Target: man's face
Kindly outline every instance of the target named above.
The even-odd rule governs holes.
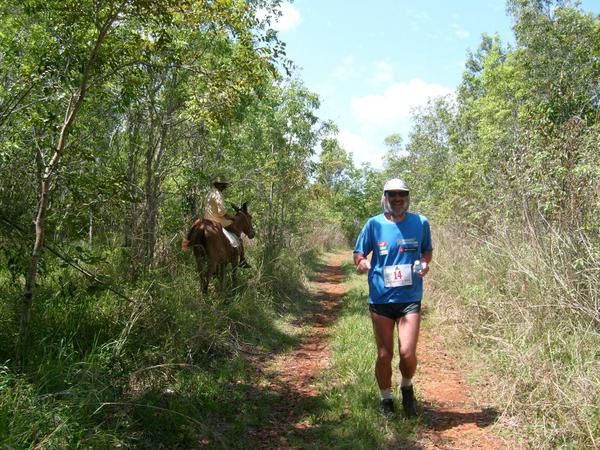
[[[409,191],[386,191],[385,195],[394,214],[397,215],[401,215],[408,210],[409,202]]]
[[[215,183],[214,185],[216,189],[218,189],[220,191],[224,191],[228,186],[228,184],[222,183]]]

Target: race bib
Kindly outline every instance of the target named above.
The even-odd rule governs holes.
[[[385,266],[384,269],[384,286],[387,288],[402,286],[412,285],[412,268],[411,264],[399,264],[401,265]]]

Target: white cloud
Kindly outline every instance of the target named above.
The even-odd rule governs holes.
[[[370,126],[383,126],[390,125],[405,120],[409,117],[412,108],[424,105],[429,98],[451,94],[453,90],[444,86],[436,84],[429,84],[422,80],[418,79],[414,79],[406,83],[402,82],[393,84],[386,89],[382,94],[359,97],[353,97],[351,101],[353,114],[362,124]]]
[[[341,63],[336,66],[333,74],[334,78],[341,79],[346,79],[355,72],[354,63],[354,58],[350,56],[343,58]]]
[[[452,27],[454,31],[454,34],[460,39],[466,39],[470,37],[470,33],[457,24],[452,24]]]
[[[394,71],[393,66],[389,63],[384,61],[376,62],[375,69],[375,73],[372,78],[372,82],[379,83],[388,83],[392,81],[394,76]]]
[[[352,154],[354,165],[359,166],[363,163],[368,163],[377,168],[382,168],[383,153],[384,149],[375,147],[366,136],[344,129],[340,129],[338,135],[338,140],[347,152]]]
[[[277,20],[273,27],[276,31],[285,32],[290,31],[296,28],[302,21],[302,17],[299,11],[291,4],[286,2],[287,3],[282,3],[280,7],[281,15]]]
[[[405,10],[404,14],[410,19],[409,22],[431,23],[433,19],[431,15],[427,10],[419,9],[409,8]]]
[[[426,12],[419,12],[421,13],[417,13],[414,17],[416,21],[417,20],[423,22],[430,22],[432,21],[432,17]]]

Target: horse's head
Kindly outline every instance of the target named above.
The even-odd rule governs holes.
[[[252,217],[247,208],[247,202],[245,202],[239,208],[232,204],[233,209],[237,212],[234,218],[235,227],[240,231],[247,235],[250,239],[254,238],[255,234],[252,223]]]

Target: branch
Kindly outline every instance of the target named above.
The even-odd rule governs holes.
[[[23,100],[29,93],[34,87],[35,83],[31,83],[31,85],[21,93],[21,95],[16,96],[11,100],[8,101],[5,109],[0,115],[0,127],[2,127],[4,123],[17,108]]]
[[[68,256],[63,255],[60,251],[51,246],[50,244],[44,243],[43,246],[57,257],[75,269],[112,292],[131,303],[134,303],[134,301],[115,288],[99,279],[97,275],[80,266],[76,263]],[[7,218],[0,214],[0,221],[1,221],[17,230],[21,235],[26,236],[27,234],[24,229]]]

